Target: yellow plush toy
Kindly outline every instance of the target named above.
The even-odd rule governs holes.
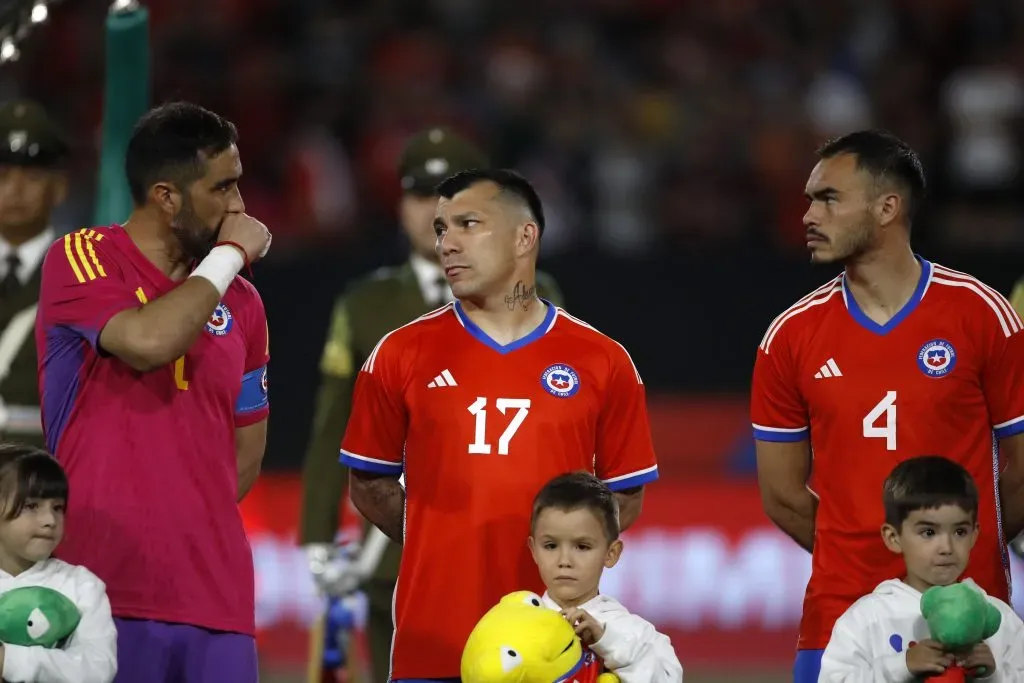
[[[481,618],[469,636],[461,659],[461,678],[464,683],[572,683],[573,677],[583,665],[584,655],[582,646],[572,627],[559,613],[546,607],[536,594],[526,591],[508,594]],[[597,683],[618,683],[618,677],[613,674],[601,674]]]

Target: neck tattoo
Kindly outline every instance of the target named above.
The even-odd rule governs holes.
[[[528,310],[530,303],[535,299],[535,287],[531,286],[527,287],[521,279],[516,284],[511,295],[506,295],[504,299],[509,311],[515,310],[517,306],[521,306],[524,311]]]

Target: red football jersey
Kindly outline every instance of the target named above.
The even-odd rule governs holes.
[[[582,665],[579,670],[565,679],[567,683],[597,683],[599,676],[606,671],[602,661],[588,648],[584,646]]]
[[[474,625],[503,595],[519,590],[544,591],[527,546],[532,500],[545,483],[559,474],[583,469],[594,472],[614,490],[649,483],[658,477],[648,421],[643,384],[627,352],[616,342],[548,303],[547,317],[534,333],[509,345],[499,346],[466,316],[457,303],[448,305],[386,335],[363,365],[356,383],[353,409],[342,446],[341,461],[350,467],[406,477],[405,538],[395,602],[396,633],[392,657],[393,679],[458,677],[462,650]]]
[[[979,536],[966,573],[994,597],[1009,600],[1009,563],[1001,526],[996,476],[1000,469],[997,440],[1024,431],[1024,325],[1005,298],[976,278],[921,259],[922,277],[910,301],[885,326],[873,322],[860,310],[841,275],[796,303],[773,321],[759,346],[753,378],[751,411],[755,438],[764,441],[797,441],[809,438],[813,453],[812,487],[819,496],[811,579],[806,592],[799,644],[800,649],[825,648],[835,620],[857,599],[871,592],[880,581],[904,575],[902,559],[884,548],[879,531],[884,519],[882,488],[885,479],[898,462],[919,455],[939,454],[961,463],[975,478],[980,497]]]
[[[254,634],[254,577],[252,555],[238,508],[235,430],[268,417],[266,366],[268,361],[267,324],[263,305],[253,285],[237,276],[186,356],[163,368],[144,374],[100,350],[98,340],[103,327],[117,313],[161,296],[178,285],[149,261],[120,226],[75,232],[57,241],[45,256],[36,333],[44,431],[49,448],[64,467],[71,482],[66,537],[55,553],[60,559],[89,568],[105,582],[114,616],[190,624],[216,630]]]

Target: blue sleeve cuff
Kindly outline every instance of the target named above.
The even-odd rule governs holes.
[[[242,379],[241,391],[236,402],[235,414],[245,414],[255,412],[267,407],[269,403],[267,377],[267,367],[263,366],[244,375]]]
[[[343,464],[351,468],[359,470],[378,474],[400,476],[404,470],[403,464],[390,462],[358,455],[341,449],[339,461]]]
[[[770,427],[754,424],[752,424],[754,438],[761,441],[774,442],[799,442],[807,439],[809,435],[809,427],[793,428],[780,428]]]
[[[996,439],[1003,439],[1024,432],[1024,415],[996,426],[993,429]]]
[[[640,471],[614,478],[603,480],[611,491],[618,491],[643,485],[655,481],[659,478],[659,473],[656,465]]]

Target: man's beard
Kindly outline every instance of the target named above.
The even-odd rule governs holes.
[[[876,239],[874,218],[866,211],[865,214],[857,224],[855,229],[845,237],[837,255],[837,260],[845,264],[855,260],[872,249]]]
[[[827,238],[827,244],[832,248],[826,257],[820,257],[811,256],[811,262],[821,264],[835,263],[846,264],[855,260],[873,248],[875,244],[876,236],[874,218],[866,212],[862,219],[846,234],[839,239],[833,238]],[[822,233],[815,231],[812,233],[824,237]]]
[[[186,201],[172,223],[171,227],[180,244],[185,255],[195,260],[200,260],[208,254],[216,243],[220,229],[219,223],[216,229],[211,231],[195,212],[191,202]]]

